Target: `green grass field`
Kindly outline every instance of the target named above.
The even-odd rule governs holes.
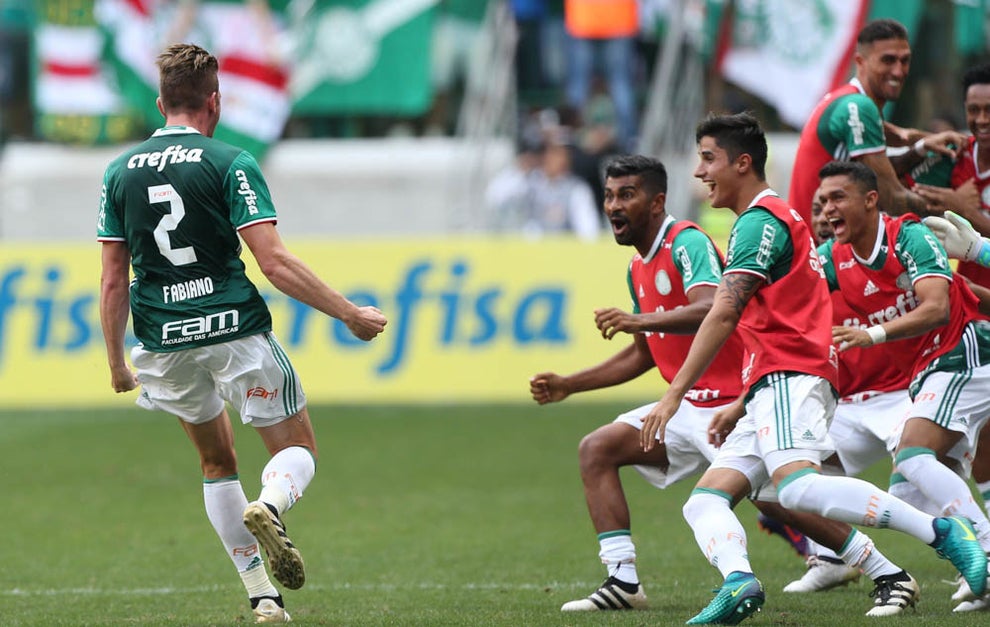
[[[320,625],[424,625],[681,625],[706,604],[721,577],[703,558],[679,512],[692,483],[661,492],[650,487],[631,470],[624,477],[632,511],[639,570],[653,608],[647,612],[565,615],[558,611],[563,602],[589,594],[604,577],[594,533],[586,513],[575,457],[580,436],[629,407],[571,402],[556,406],[311,407],[322,451],[317,476],[301,503],[285,518],[291,535],[307,561],[307,585],[284,596],[296,623]],[[115,625],[237,624],[252,622],[241,584],[205,517],[196,455],[172,417],[136,410],[126,411],[0,412],[0,454],[6,479],[0,573],[0,625]],[[914,574],[924,588],[919,610],[894,619],[867,619],[869,581],[818,595],[784,595],[779,589],[803,572],[803,563],[783,542],[755,531],[756,510],[744,502],[738,510],[750,533],[750,557],[769,594],[766,607],[745,625],[833,626],[895,622],[906,625],[972,625],[986,616],[951,615],[952,567],[917,542],[890,530],[872,532],[881,550]],[[236,428],[242,477],[249,499],[256,495],[265,453],[250,427]],[[869,477],[883,482],[884,469],[877,467]]]

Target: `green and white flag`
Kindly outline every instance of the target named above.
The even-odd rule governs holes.
[[[857,35],[864,22],[870,4],[868,0],[752,0],[736,4],[730,42],[721,56],[719,66],[725,78],[773,105],[784,122],[796,128],[802,127],[816,104],[827,92],[848,80],[851,61]]]
[[[315,0],[304,13],[292,20],[292,32],[297,45],[297,63],[293,68],[290,87],[294,103],[293,112],[301,114],[343,114],[347,113],[417,115],[427,110],[433,97],[430,79],[431,41],[433,18],[438,0]]]

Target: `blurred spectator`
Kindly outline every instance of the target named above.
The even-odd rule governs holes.
[[[602,228],[602,219],[595,203],[591,186],[572,171],[569,131],[561,129],[558,135],[550,140],[544,150],[541,168],[533,179],[534,187],[532,198],[533,202],[523,228],[527,235],[541,235],[547,233],[573,232],[580,240],[592,240],[598,237]]]
[[[510,4],[518,32],[515,63],[517,87],[521,95],[547,90],[559,86],[563,77],[565,61],[558,40],[558,31],[562,31],[562,0],[510,0]]]
[[[485,191],[485,204],[488,215],[488,226],[497,232],[519,231],[525,223],[534,202],[535,179],[542,165],[544,142],[538,134],[525,133],[520,140],[515,160],[497,174],[488,184]]]
[[[565,23],[568,35],[569,47],[566,93],[567,104],[582,112],[589,99],[597,62],[601,63],[603,76],[616,109],[617,117],[618,143],[622,151],[631,151],[637,133],[638,119],[633,78],[637,66],[636,39],[639,31],[638,0],[565,0]]]
[[[515,161],[491,180],[485,192],[486,208],[490,215],[489,224],[497,231],[516,231],[531,237],[539,237],[546,234],[571,232],[584,241],[596,239],[602,230],[603,220],[595,202],[593,193],[589,184],[572,171],[570,129],[559,125],[559,118],[554,110],[546,109],[537,112],[524,121],[519,149]]]

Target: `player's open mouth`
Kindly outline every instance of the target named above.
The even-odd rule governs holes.
[[[845,232],[846,228],[846,224],[844,220],[840,218],[829,219],[829,223],[832,227],[833,232],[836,238],[838,238]]]
[[[623,233],[627,230],[628,223],[627,219],[615,217],[617,218],[611,218],[610,221],[614,235],[619,235]]]

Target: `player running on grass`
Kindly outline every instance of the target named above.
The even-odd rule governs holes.
[[[831,302],[809,228],[796,212],[773,192],[765,180],[766,138],[756,119],[746,113],[732,116],[709,116],[696,130],[700,161],[694,175],[708,186],[713,207],[728,207],[738,216],[731,232],[725,270],[712,307],[702,323],[682,367],[663,396],[645,418],[641,434],[643,451],[652,451],[687,394],[737,327],[744,341],[743,374],[746,407],[711,428],[727,438],[708,471],[702,476],[683,509],[703,553],[726,579],[714,598],[689,624],[737,622],[757,611],[765,601],[764,590],[753,573],[746,550],[745,531],[730,507],[755,483],[733,466],[748,464],[760,477],[772,480],[784,508],[820,514],[852,524],[897,529],[929,544],[958,568],[978,593],[985,591],[987,558],[976,539],[972,523],[960,517],[931,517],[861,479],[821,475],[820,463],[832,448],[826,430],[836,403],[836,357],[832,339]],[[877,577],[877,587],[914,583],[906,574]],[[868,547],[846,547],[868,560]]]
[[[626,156],[613,160],[606,168],[605,209],[618,244],[634,246],[637,251],[629,266],[628,282],[635,309],[631,314],[612,308],[595,311],[596,324],[607,340],[621,332],[633,334],[633,343],[601,363],[568,376],[545,371],[530,378],[531,395],[540,404],[563,401],[568,395],[627,382],[656,366],[664,377],[671,379],[682,365],[693,335],[710,306],[722,269],[721,256],[708,236],[695,225],[665,214],[667,179],[663,165],[652,157]],[[651,483],[661,489],[707,468],[717,451],[707,430],[710,422],[739,396],[742,344],[733,335],[702,379],[694,386],[669,427],[664,441],[647,453],[640,447],[641,420],[652,404],[628,412],[583,438],[579,450],[581,472],[589,513],[598,536],[601,558],[609,573],[603,585],[587,597],[563,604],[562,611],[646,609],[647,599],[637,573],[628,506],[621,486],[619,467],[632,465]],[[855,549],[869,553],[866,566],[882,574],[904,573],[874,548],[869,538],[846,524],[811,515],[783,511],[793,523],[823,543],[840,551],[844,544],[855,548],[843,554],[863,563]],[[871,616],[896,614],[909,604],[896,595],[877,595]],[[741,473],[751,472],[751,467],[738,467]]]
[[[289,622],[282,598],[268,578],[257,544],[264,546],[275,578],[290,590],[301,587],[305,580],[303,559],[286,534],[281,518],[302,496],[315,471],[317,449],[302,387],[285,353],[271,331],[271,317],[263,299],[246,276],[240,256],[242,238],[267,278],[282,292],[344,322],[355,336],[368,341],[383,331],[387,319],[375,307],[358,307],[327,285],[283,245],[275,228],[276,216],[265,181],[254,158],[244,151],[211,138],[221,115],[217,59],[199,46],[175,43],[159,55],[160,93],[157,103],[166,123],[149,139],[115,159],[105,171],[98,222],[98,240],[102,242],[101,315],[113,390],[122,393],[140,386],[139,406],[173,413],[200,454],[206,513],[244,584],[257,622]],[[259,498],[249,504],[239,479],[231,424],[224,401],[237,409],[242,422],[253,425],[272,456],[263,471]],[[130,352],[136,375],[125,361],[124,340],[129,314],[133,314],[133,331],[140,343]]]

